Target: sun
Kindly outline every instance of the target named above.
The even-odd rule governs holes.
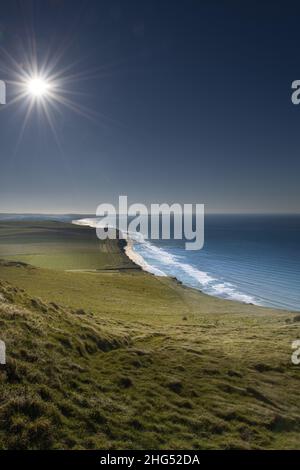
[[[50,89],[50,83],[46,80],[42,78],[38,77],[36,77],[28,80],[27,84],[27,90],[28,94],[32,96],[37,98],[42,97],[47,95]]]
[[[107,118],[102,114],[90,109],[82,104],[82,97],[83,93],[76,90],[76,84],[83,80],[97,77],[99,72],[90,71],[80,72],[73,71],[73,68],[77,67],[77,62],[72,63],[62,67],[58,67],[63,51],[52,54],[48,50],[47,60],[39,64],[35,54],[32,50],[24,54],[24,59],[21,63],[17,62],[6,51],[1,48],[1,53],[3,52],[8,62],[7,69],[11,76],[10,84],[12,85],[12,97],[9,103],[3,109],[20,104],[19,111],[24,116],[16,146],[18,148],[22,139],[33,112],[38,115],[38,123],[47,125],[51,131],[61,153],[63,154],[62,145],[60,141],[59,129],[57,129],[56,120],[56,113],[61,114],[64,107],[70,112],[88,119],[98,126],[102,120]],[[77,102],[76,96],[80,96],[80,102]],[[98,77],[102,77],[102,71],[100,71]],[[0,71],[3,67],[0,63]],[[107,119],[111,122],[111,117]]]

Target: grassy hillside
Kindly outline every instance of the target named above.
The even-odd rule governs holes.
[[[300,448],[299,367],[291,364],[291,342],[299,336],[299,315],[214,298],[184,287],[170,279],[160,279],[137,270],[119,269],[120,263],[108,258],[91,272],[65,272],[62,265],[56,270],[16,262],[17,253],[13,251],[19,241],[17,232],[15,242],[7,234],[0,242],[1,261],[0,266],[0,338],[6,342],[8,363],[0,369],[0,448],[110,448],[114,449],[133,448],[189,448],[196,449],[219,448]],[[52,237],[43,245],[36,233],[27,246],[27,256],[36,243],[49,258],[48,248],[56,243]],[[81,240],[71,246],[76,260],[77,250],[87,250],[90,242]],[[123,254],[114,242],[110,248],[123,260]],[[76,227],[88,240],[87,229]],[[11,253],[3,249],[4,245],[11,245]]]
[[[0,258],[22,261],[37,266],[60,270],[102,269],[117,268],[134,268],[134,266],[114,241],[108,240],[104,242],[100,243],[95,234],[95,230],[88,227],[75,225],[59,222],[50,221],[40,222],[35,221],[31,222],[17,221],[15,222],[0,222]]]

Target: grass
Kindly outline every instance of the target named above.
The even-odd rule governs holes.
[[[87,227],[82,227],[65,223],[61,223],[49,221],[45,222],[33,222],[31,223],[18,221],[16,222],[0,222],[0,258],[20,261],[40,267],[61,270],[107,269],[112,267],[119,268],[133,268],[132,264],[114,241],[108,240],[102,243],[99,242],[95,235],[95,231]]]
[[[180,285],[170,278],[161,279],[132,268],[115,241],[110,247],[118,256],[108,260],[100,257],[96,268],[86,265],[85,269],[100,269],[88,272],[66,272],[68,264],[50,270],[51,257],[48,251],[52,241],[49,231],[43,224],[41,237],[36,231],[26,247],[27,256],[38,244],[48,267],[31,266],[16,261],[16,247],[20,242],[17,234],[26,232],[26,224],[18,228],[6,225],[2,233],[15,230],[15,242],[10,244],[10,254],[5,251],[9,241],[0,235],[0,250],[3,260],[0,265],[0,338],[6,342],[8,363],[0,370],[0,449],[93,449],[97,448],[118,449],[167,449],[277,449],[300,448],[299,367],[291,363],[291,342],[299,337],[299,315],[214,298]],[[74,267],[78,253],[90,251],[91,247],[86,228],[77,228],[87,240],[68,245],[74,252]],[[61,234],[55,250],[61,249],[63,244]]]

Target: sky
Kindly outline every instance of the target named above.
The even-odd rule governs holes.
[[[299,7],[296,2],[282,1],[149,0],[145,1],[57,0],[1,2],[0,17],[0,79],[7,83],[7,105],[0,105],[0,212],[81,213],[94,213],[99,203],[117,203],[119,195],[127,195],[130,203],[204,203],[206,212],[269,213],[300,212],[299,155],[300,108],[291,103],[291,82],[300,78],[299,29]],[[33,66],[60,77],[61,88],[58,101],[46,103],[51,124],[37,99],[30,111],[29,97],[22,97],[15,102],[20,74],[33,75]]]

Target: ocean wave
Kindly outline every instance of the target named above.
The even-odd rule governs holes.
[[[259,305],[259,302],[252,296],[238,291],[234,285],[228,282],[221,281],[207,273],[188,263],[184,262],[184,256],[171,253],[163,248],[157,246],[150,242],[139,232],[126,232],[125,236],[130,242],[125,249],[126,253],[134,262],[142,267],[142,269],[158,276],[174,276],[184,284],[190,287],[197,288],[208,294],[219,297],[232,300]],[[99,225],[99,219],[95,218],[88,218],[71,221],[78,225],[86,225],[95,228]]]
[[[84,219],[72,220],[72,224],[76,225],[85,226],[89,226],[93,228],[97,228],[98,224],[99,224],[99,220],[95,218],[86,218]]]
[[[146,270],[159,275],[172,275],[185,284],[191,287],[197,288],[208,294],[215,296],[247,303],[251,303],[259,305],[258,301],[250,295],[239,292],[234,285],[228,282],[222,282],[209,274],[187,263],[183,262],[184,256],[173,254],[166,250],[156,246],[147,241],[140,234],[134,236],[133,250],[142,258],[141,267]]]

